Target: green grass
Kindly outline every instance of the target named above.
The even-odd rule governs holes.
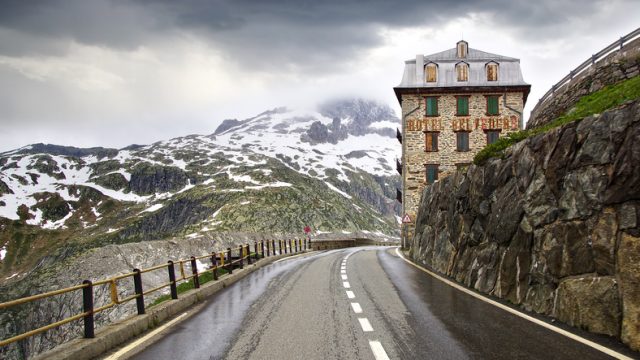
[[[579,121],[590,115],[597,114],[620,105],[626,101],[640,98],[640,76],[635,77],[606,87],[592,94],[582,97],[571,111],[542,126],[509,134],[508,136],[500,138],[494,143],[483,148],[474,158],[474,164],[479,165],[485,164],[487,160],[493,157],[503,157],[505,149],[525,139],[548,131],[552,129],[569,123],[575,121]]]
[[[177,285],[177,289],[178,295],[194,288],[193,280],[191,279]],[[207,271],[207,272],[199,274],[199,282],[201,286],[208,282],[213,280],[213,274],[211,271]],[[153,303],[148,306],[149,308],[157,305],[163,302],[171,299],[171,294],[162,295],[156,299]],[[223,268],[218,268],[218,276],[220,277],[228,272]]]
[[[178,295],[187,291],[194,289],[193,279],[188,279],[190,280],[184,282],[177,285],[177,291]],[[206,271],[208,272],[199,273],[199,282],[200,286],[201,286],[208,282],[213,280],[213,275],[212,271]],[[153,303],[148,306],[149,308],[157,305],[167,300],[171,300],[171,294],[162,295],[156,299]],[[229,272],[224,268],[219,267],[217,272],[219,277]],[[254,263],[255,261],[255,253],[251,252],[250,255]],[[245,265],[247,265],[246,260],[245,261]]]

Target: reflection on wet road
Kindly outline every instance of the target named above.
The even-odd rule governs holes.
[[[605,354],[479,300],[427,275],[404,262],[392,249],[380,247],[366,247],[315,253],[267,265],[213,296],[197,314],[173,327],[169,333],[133,357],[137,359],[423,359],[557,359],[578,358],[582,360],[608,358]]]

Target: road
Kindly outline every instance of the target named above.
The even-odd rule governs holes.
[[[283,260],[262,268],[212,297],[196,314],[172,327],[160,338],[132,358],[140,359],[427,359],[607,359],[608,355],[461,292],[413,267],[397,256],[394,248],[368,247],[321,252]]]

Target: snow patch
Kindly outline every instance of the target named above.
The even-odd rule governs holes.
[[[293,185],[292,184],[284,182],[276,182],[272,183],[254,186],[246,186],[245,189],[250,189],[257,190],[262,189],[268,187],[290,187]]]
[[[389,121],[380,121],[378,122],[370,123],[369,128],[377,129],[381,129],[388,128],[394,129],[399,128],[400,124],[395,122]]]
[[[325,181],[324,183],[332,190],[338,193],[348,199],[352,199],[352,196],[349,195],[336,187],[330,183]]]
[[[150,207],[140,212],[154,212],[160,209],[165,205],[162,204],[155,204]]]
[[[5,258],[7,253],[6,246],[2,246],[4,247],[0,248],[0,261],[1,261]]]
[[[26,223],[30,225],[40,225],[41,221],[42,223],[43,214],[41,210],[42,209],[36,209],[35,213],[35,217],[32,219],[27,220]]]
[[[5,278],[5,280],[8,280],[18,275],[18,273],[15,273],[10,276]]]
[[[73,212],[71,210],[66,216],[61,219],[54,222],[48,221],[44,224],[43,223],[42,228],[47,229],[55,229],[66,228],[65,223],[67,220],[73,216]]]

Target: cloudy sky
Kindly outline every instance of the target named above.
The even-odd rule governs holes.
[[[429,54],[452,48],[462,36],[472,48],[520,58],[525,80],[533,85],[525,113],[526,118],[536,101],[550,86],[595,52],[640,26],[640,0],[488,0],[484,1],[298,0],[0,0],[0,152],[39,142],[89,147],[94,146],[122,147],[134,143],[143,144],[192,133],[209,134],[224,118],[246,118],[276,106],[312,108],[315,104],[337,97],[358,97],[376,99],[400,110],[391,88],[400,82],[405,60],[419,53]]]

